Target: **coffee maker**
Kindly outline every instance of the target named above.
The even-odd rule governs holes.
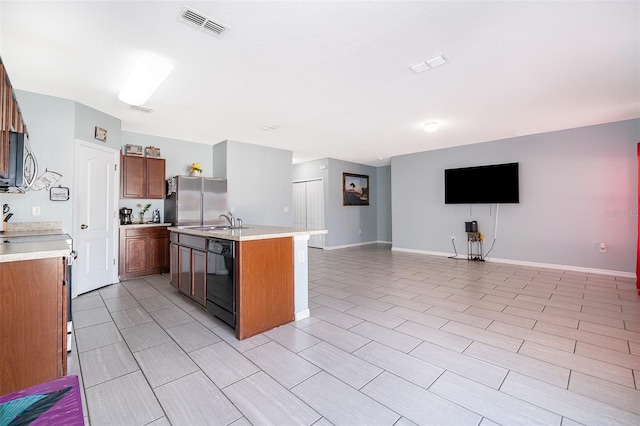
[[[123,225],[127,225],[132,224],[132,216],[131,218],[132,213],[132,209],[128,208],[120,208],[120,224]]]

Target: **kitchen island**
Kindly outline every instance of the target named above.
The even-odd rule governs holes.
[[[310,235],[325,234],[327,230],[318,230],[256,225],[246,225],[240,229],[181,226],[167,228],[170,232],[170,272],[172,285],[221,319],[235,328],[236,337],[241,340],[294,320],[299,320],[309,316],[308,301],[308,252],[307,243]],[[234,284],[231,289],[215,288],[221,277],[221,271],[229,275],[225,278]],[[232,303],[221,310],[216,302],[219,297],[232,299]]]

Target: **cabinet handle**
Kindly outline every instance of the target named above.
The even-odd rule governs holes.
[[[81,227],[81,229],[87,229],[88,227],[88,225],[84,224],[82,224]]]

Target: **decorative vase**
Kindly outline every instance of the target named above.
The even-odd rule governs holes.
[[[201,171],[193,170],[195,171],[191,171],[191,176],[194,177],[200,177],[202,172]]]
[[[142,224],[144,223],[144,213],[140,212],[142,213],[139,213],[139,223]]]

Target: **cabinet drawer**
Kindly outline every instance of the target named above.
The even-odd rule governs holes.
[[[183,234],[179,234],[179,244],[181,245],[190,247],[205,251],[206,249],[206,237],[201,237]]]
[[[167,227],[161,226],[150,226],[143,228],[130,228],[132,229],[125,228],[124,233],[125,231],[125,237],[150,236],[161,235],[165,235],[167,231]]]

